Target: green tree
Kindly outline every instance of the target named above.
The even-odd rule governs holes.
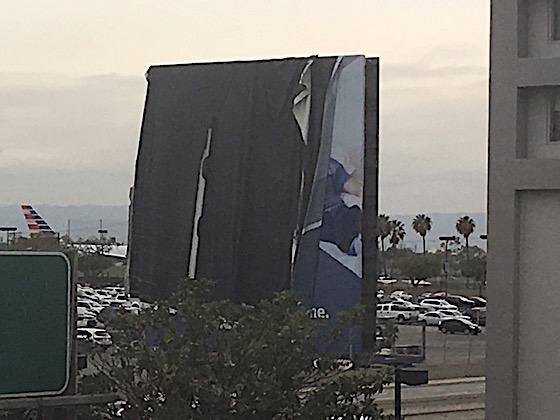
[[[393,248],[396,248],[402,239],[403,240],[406,234],[404,223],[401,220],[394,219],[390,221],[390,238],[389,240]]]
[[[411,280],[413,286],[417,286],[419,282],[436,276],[441,273],[442,261],[442,254],[437,254],[429,253],[424,255],[416,254],[409,257],[398,260],[397,265],[403,276]]]
[[[478,287],[479,295],[482,295],[482,289],[486,281],[486,252],[476,246],[472,246],[470,252],[470,259],[467,261],[465,253],[461,252],[459,255],[458,266],[464,276],[468,279],[474,279],[475,283]]]
[[[391,222],[389,216],[383,214],[377,215],[377,233],[380,243],[382,252],[386,251],[385,250],[384,241],[391,233]]]
[[[465,243],[467,251],[467,262],[469,258],[469,251],[468,253],[469,245],[469,237],[473,232],[476,226],[474,220],[468,216],[463,216],[457,220],[456,225],[456,229],[458,233],[462,235],[465,239]]]
[[[207,282],[184,281],[172,300],[160,302],[138,315],[120,314],[109,324],[116,332],[114,338],[116,345],[111,357],[98,356],[92,361],[98,372],[81,383],[82,392],[119,392],[126,402],[123,419],[284,419],[357,418],[380,419],[385,417],[375,403],[375,396],[390,379],[389,370],[360,369],[342,372],[334,358],[316,351],[314,341],[319,323],[313,320],[290,292],[284,292],[256,306],[234,304],[228,301],[213,301],[208,299]],[[113,406],[97,407],[95,413],[115,414]],[[351,323],[359,318],[360,310],[348,316]],[[85,418],[94,418],[94,412],[88,412]]]
[[[427,234],[431,229],[432,225],[432,221],[430,217],[423,214],[419,214],[414,217],[412,222],[412,226],[415,231],[420,235],[422,239],[423,251],[424,255],[426,252],[426,243],[425,238]]]
[[[91,237],[86,240],[82,241],[73,242],[72,245],[78,252],[78,269],[87,275],[98,275],[99,273],[113,265],[113,261],[105,255],[115,243],[114,239],[105,238]]]
[[[465,239],[466,252],[466,256],[467,266],[469,263],[469,237],[473,232],[476,226],[473,219],[466,215],[458,219],[456,223],[456,229],[458,233],[462,235]],[[467,277],[467,287],[469,284],[469,277]]]

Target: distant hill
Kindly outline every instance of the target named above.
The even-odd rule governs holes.
[[[98,230],[102,221],[103,228],[108,230],[108,236],[115,236],[119,242],[127,243],[127,235],[128,206],[100,206],[96,205],[66,206],[56,206],[44,204],[36,204],[31,203],[35,209],[50,225],[56,231],[63,235],[68,232],[68,221],[70,221],[70,234],[73,239],[81,238],[85,239],[92,236],[98,236]],[[455,224],[458,218],[467,215],[475,221],[476,227],[469,241],[473,245],[486,249],[485,241],[479,239],[480,234],[486,233],[486,213],[428,213],[433,223],[432,229],[427,236],[427,247],[432,250],[440,247],[439,236],[448,235],[457,235]],[[0,226],[15,226],[25,235],[29,234],[19,205],[0,207]],[[402,246],[421,251],[422,245],[420,236],[412,229],[411,224],[415,215],[388,215],[392,218],[400,219],[405,225],[406,235]],[[0,235],[1,240],[5,241],[5,235]]]

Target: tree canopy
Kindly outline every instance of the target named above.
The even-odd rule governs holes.
[[[436,276],[441,273],[442,265],[442,258],[441,254],[414,254],[414,255],[404,258],[398,260],[397,265],[403,276],[412,280],[412,284],[415,285],[421,280],[425,280]]]
[[[432,221],[430,217],[423,214],[419,214],[414,217],[412,222],[412,226],[415,231],[422,237],[423,253],[426,253],[426,246],[425,237],[427,233],[431,230],[432,225]]]
[[[122,313],[109,324],[114,329],[115,349],[111,356],[101,355],[93,359],[98,374],[85,378],[82,387],[85,392],[119,392],[126,402],[122,416],[126,419],[237,419],[253,418],[272,419],[359,419],[380,419],[384,416],[375,403],[375,396],[390,379],[388,371],[369,369],[341,371],[334,356],[319,353],[315,348],[314,341],[319,323],[310,319],[309,314],[290,292],[284,292],[256,306],[234,304],[228,301],[211,301],[207,299],[207,283],[192,280],[184,282],[171,301],[158,302],[153,308],[136,315]],[[114,414],[114,406],[106,406],[86,414],[92,419],[101,413]]]

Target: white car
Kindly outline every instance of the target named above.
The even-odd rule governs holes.
[[[391,299],[397,299],[408,300],[408,301],[412,300],[413,296],[410,294],[402,290],[397,290],[393,292],[392,292],[390,296]]]
[[[393,300],[392,299],[392,303],[396,303],[402,305],[407,308],[414,311],[419,311],[421,307],[417,304],[415,304],[407,300],[406,300],[398,298]]]
[[[152,306],[148,303],[143,301],[138,298],[130,298],[121,304],[126,310],[126,307],[135,307],[141,309],[146,309],[151,307]]]
[[[98,323],[96,317],[91,315],[84,314],[82,315],[78,315],[76,319],[76,326],[79,328],[95,327]]]
[[[460,318],[464,319],[468,321],[471,321],[470,317],[466,316],[460,312],[461,311],[455,310],[442,309],[438,311],[449,318],[456,318],[454,319]]]
[[[77,301],[77,306],[81,306],[95,313],[100,313],[103,308],[103,306],[98,303],[91,300],[82,298],[78,298]]]
[[[124,293],[124,287],[120,286],[108,286],[102,289],[103,290],[113,295],[116,295],[120,293]]]
[[[422,313],[418,315],[418,321],[424,323],[429,326],[438,326],[441,321],[448,318],[449,317],[445,315],[439,311],[427,311],[429,312]]]
[[[428,281],[424,280],[420,280],[402,279],[403,283],[409,284],[417,286],[430,286],[432,283]]]
[[[457,306],[449,304],[449,303],[442,299],[433,299],[429,298],[421,301],[419,305],[424,308],[431,310],[438,310],[442,309],[451,310],[458,310]]]
[[[383,275],[378,277],[377,282],[385,285],[389,285],[397,282],[397,279],[391,278],[387,277],[389,276],[383,276]]]
[[[96,314],[85,307],[83,306],[77,306],[76,308],[77,314],[78,316],[85,315],[90,315],[88,316],[96,317]]]
[[[112,344],[112,340],[110,334],[106,330],[99,328],[78,328],[76,331],[76,339],[81,340],[107,347]]]

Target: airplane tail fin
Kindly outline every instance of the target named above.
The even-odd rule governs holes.
[[[28,229],[31,234],[40,233],[50,233],[54,234],[53,230],[41,216],[35,211],[31,205],[21,205],[25,220],[26,220]]]

